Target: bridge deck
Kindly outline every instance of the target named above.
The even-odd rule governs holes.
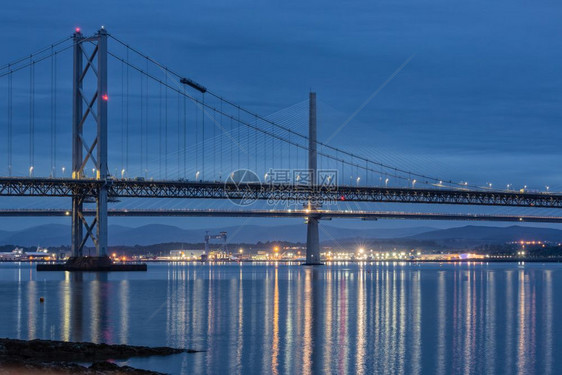
[[[282,218],[302,218],[314,215],[324,219],[345,218],[369,220],[390,219],[417,220],[440,220],[463,221],[485,221],[562,223],[562,217],[554,216],[505,215],[469,214],[448,214],[378,211],[319,210],[313,212],[305,210],[225,210],[209,209],[205,210],[189,209],[166,209],[156,210],[134,209],[109,209],[107,215],[119,217],[148,217],[165,216],[188,217],[259,217]],[[62,209],[5,209],[0,211],[0,217],[23,217],[70,216],[71,211]],[[84,210],[84,216],[95,216],[95,210]]]
[[[338,201],[361,202],[423,203],[430,204],[471,205],[529,207],[542,208],[562,208],[562,194],[491,190],[485,190],[422,188],[372,187],[340,186],[336,188],[319,187],[315,189],[290,185],[267,185],[256,183],[249,183],[242,186],[233,183],[211,182],[165,181],[110,180],[106,181],[109,196],[115,198],[180,198],[203,199],[260,200],[299,202],[317,201],[321,203]],[[0,178],[0,196],[39,196],[70,197],[74,194],[93,196],[105,182],[93,179],[81,180],[50,178]]]

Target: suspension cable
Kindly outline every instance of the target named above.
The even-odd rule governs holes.
[[[452,180],[446,181],[443,179],[409,171],[370,160],[347,151],[328,145],[318,141],[317,144],[327,149],[340,152],[343,155],[366,162],[372,165],[380,166],[386,169],[393,171],[394,173],[385,172],[384,174],[396,178],[406,179],[403,177],[398,177],[395,173],[407,173],[421,179],[426,181],[441,182],[445,182],[451,185],[461,186],[465,188],[469,186],[478,189],[481,187],[474,185],[467,185],[454,182]],[[307,141],[308,137],[260,116],[245,109],[207,90],[212,96],[238,109],[238,111],[250,114],[270,124]],[[227,117],[232,117],[230,114],[224,113],[216,108],[186,93],[181,94],[184,95],[195,103],[202,107],[222,114]],[[148,74],[141,69],[132,64],[128,64],[132,68],[140,71],[155,81],[163,85],[168,89],[181,93],[178,89],[163,81],[151,74]],[[287,140],[272,133],[266,130],[259,129],[246,122],[239,120],[239,123],[265,134],[269,135],[281,141],[287,142]],[[177,77],[181,76],[151,59],[147,56],[142,54],[120,41],[114,37],[119,43],[123,44],[135,52],[149,59],[154,63],[166,71],[167,75],[171,74]],[[123,59],[109,51],[108,52],[111,56],[119,60]],[[335,157],[324,154],[327,157],[332,159]],[[379,172],[369,167],[369,171]],[[302,150],[306,148],[299,145]],[[365,167],[360,166],[361,170]],[[356,164],[350,163],[354,166]]]
[[[65,42],[74,39],[70,36],[51,44],[48,46],[44,47],[39,50],[32,53],[26,56],[7,63],[1,66],[0,67],[0,71],[6,69],[13,70],[14,66],[29,60],[30,56],[33,57],[42,54],[47,51],[51,50],[51,54],[53,48]],[[51,56],[49,54],[46,58]],[[41,61],[41,59],[36,61]],[[72,45],[68,47],[72,47]]]
[[[17,66],[11,65],[8,64],[9,70],[0,73],[0,78],[14,73],[27,68],[34,64],[41,62],[50,58],[52,54],[49,54],[44,56],[36,58],[33,58],[34,55],[29,55],[26,59],[27,62],[25,64],[21,64]],[[55,51],[54,53],[58,53],[59,54],[73,47],[76,43],[70,45]]]

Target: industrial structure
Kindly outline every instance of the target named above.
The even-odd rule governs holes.
[[[224,254],[228,252],[227,245],[227,232],[220,232],[219,234],[215,235],[210,235],[208,231],[207,230],[204,238],[205,244],[205,254],[209,254],[210,250],[209,246],[210,240],[220,240],[221,242],[221,250]]]

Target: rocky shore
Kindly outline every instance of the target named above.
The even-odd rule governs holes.
[[[164,347],[153,347],[121,345],[98,344],[82,342],[69,342],[45,340],[23,340],[0,338],[0,374],[116,374],[161,374],[157,372],[137,369],[126,366],[120,366],[106,361],[118,359],[122,360],[134,357],[161,356],[182,353],[195,353],[195,350]],[[88,368],[76,363],[93,363]]]

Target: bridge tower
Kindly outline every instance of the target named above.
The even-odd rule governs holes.
[[[79,190],[73,191],[72,204],[72,229],[71,248],[72,256],[79,258],[84,256],[84,248],[88,239],[92,240],[96,249],[96,257],[107,259],[107,209],[108,197],[107,184],[108,180],[107,149],[107,32],[103,27],[93,36],[85,38],[78,28],[73,37],[74,41],[73,62],[72,149],[72,178],[76,180],[86,179],[86,166],[90,160],[94,166],[92,178],[96,179],[102,182],[95,192],[96,214],[94,219],[89,224],[83,212],[83,205],[87,199],[92,197],[84,191]]]
[[[306,261],[303,265],[322,265],[320,258],[319,231],[318,224],[320,216],[314,213],[318,208],[318,202],[314,199],[309,199],[307,208],[311,213],[307,218],[307,238]],[[312,196],[316,192],[317,186],[317,127],[316,104],[316,93],[311,92],[309,99],[309,138],[308,161],[308,169],[311,176],[311,180]]]

